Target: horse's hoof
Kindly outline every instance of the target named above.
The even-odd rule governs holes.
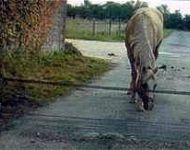
[[[136,108],[138,112],[144,112],[145,110],[142,102],[137,102]]]
[[[154,103],[153,102],[149,102],[148,105],[148,109],[147,110],[151,111],[153,109],[154,105]]]
[[[137,103],[137,100],[133,98],[131,99],[130,99],[129,103],[133,104]]]

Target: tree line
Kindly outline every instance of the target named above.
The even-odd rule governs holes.
[[[138,2],[130,1],[125,2],[127,3],[122,4],[110,1],[106,3],[101,5],[97,4],[93,4],[88,0],[84,0],[84,4],[83,4],[79,6],[73,6],[69,4],[68,3],[67,9],[68,17],[74,18],[78,17],[86,19],[91,19],[93,18],[101,20],[107,19],[118,20],[127,22],[129,19],[133,14],[136,9],[143,7],[148,7],[148,3],[144,2],[136,1]],[[175,29],[184,30],[190,30],[190,15],[185,15],[184,17],[178,9],[174,12],[170,12],[167,5],[162,5],[157,7],[157,9],[161,11],[164,17],[164,24],[165,28]]]

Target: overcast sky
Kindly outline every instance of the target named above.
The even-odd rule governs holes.
[[[183,1],[181,0],[144,0],[144,1],[148,2],[149,6],[154,7],[155,7],[162,4],[167,4],[171,12],[172,12],[176,10],[181,10],[179,11],[183,14],[190,14],[190,0]],[[91,0],[89,1],[93,3],[94,4],[103,4],[107,2],[108,1],[112,1],[120,3],[124,3],[130,0]],[[69,4],[78,5],[82,4],[84,0],[68,0],[68,2]]]

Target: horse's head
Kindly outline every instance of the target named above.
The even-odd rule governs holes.
[[[158,69],[157,67],[153,68],[149,67],[143,67],[141,73],[141,77],[140,75],[139,82],[138,93],[140,97],[143,101],[144,105],[144,108],[147,110],[152,110],[153,106],[154,106],[153,104],[154,96],[154,92],[157,86],[155,78],[156,78],[155,75],[157,73]]]

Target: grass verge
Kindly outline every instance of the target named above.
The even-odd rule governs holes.
[[[63,96],[73,89],[72,83],[84,83],[94,78],[99,76],[110,69],[110,63],[102,59],[95,58],[85,57],[74,47],[70,44],[65,44],[68,48],[64,53],[58,52],[50,53],[52,54],[41,56],[43,57],[35,56],[26,58],[22,53],[13,53],[6,56],[3,61],[5,66],[4,72],[5,76],[9,78],[32,79],[36,80],[69,81],[70,84],[71,82],[71,86],[60,86],[37,84],[32,84],[7,82],[2,90],[1,88],[1,93],[0,120],[1,129],[6,128],[7,123],[13,118],[18,117],[43,105],[56,100],[56,96]]]
[[[48,80],[57,81],[69,81],[73,83],[83,83],[88,81],[91,79],[100,75],[109,69],[109,62],[101,59],[85,57],[81,55],[76,55],[63,53],[53,52],[55,53],[34,59],[26,59],[23,57],[10,56],[5,59],[5,69],[6,67],[5,73],[7,77],[14,77],[26,79]],[[18,91],[24,92],[28,96],[33,97],[36,102],[41,103],[53,100],[50,98],[54,97],[64,95],[69,92],[72,87],[62,86],[45,85],[37,84],[17,84],[9,83],[8,90],[13,91],[14,89],[18,89]]]

